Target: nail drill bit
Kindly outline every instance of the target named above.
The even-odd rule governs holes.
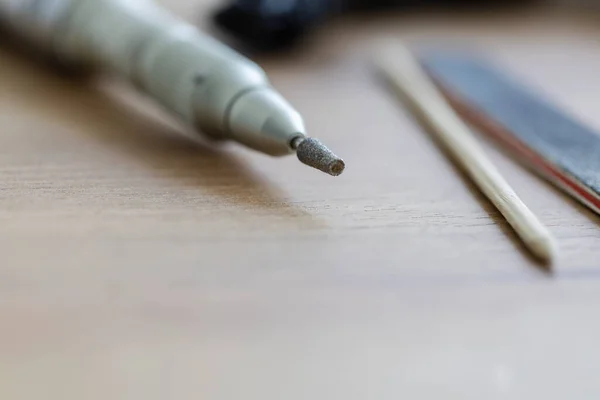
[[[298,138],[293,141],[292,146],[296,149],[298,159],[305,164],[333,176],[339,176],[345,170],[345,162],[337,156],[323,144],[319,140],[312,138]]]
[[[225,45],[202,33],[195,27],[172,14],[151,0],[0,0],[0,27],[5,28],[63,65],[109,72],[121,78],[154,100],[172,115],[191,127],[193,136],[201,132],[216,140],[233,140],[252,149],[274,157],[289,155],[297,150],[300,160],[306,164],[332,175],[339,175],[343,169],[343,163],[321,144],[311,139],[296,141],[306,137],[304,122],[299,113],[275,90],[261,67]]]

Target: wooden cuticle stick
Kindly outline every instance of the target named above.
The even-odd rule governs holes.
[[[556,243],[548,230],[522,201],[502,176],[479,145],[470,129],[456,113],[407,47],[400,44],[395,44],[379,55],[375,59],[377,69],[396,92],[408,102],[426,124],[433,135],[447,148],[453,159],[501,213],[534,256],[547,263],[552,262],[556,255]]]

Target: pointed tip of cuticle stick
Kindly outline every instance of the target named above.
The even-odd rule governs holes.
[[[556,242],[550,237],[540,237],[529,241],[528,243],[529,247],[532,252],[540,261],[544,262],[549,269],[551,268],[553,263],[557,257],[558,252]]]

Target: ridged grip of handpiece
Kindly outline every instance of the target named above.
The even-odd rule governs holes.
[[[152,1],[144,0],[80,0],[66,24],[60,43],[63,51],[72,56],[84,57],[92,63],[127,78],[141,90],[149,95],[170,111],[199,129],[214,136],[226,136],[226,117],[233,101],[242,93],[268,85],[265,73],[259,66],[222,44],[197,30],[194,26],[175,17]]]

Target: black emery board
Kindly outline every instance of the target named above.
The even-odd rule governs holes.
[[[545,178],[596,212],[600,214],[600,135],[572,117],[538,93],[506,72],[495,67],[488,61],[473,54],[458,52],[421,53],[419,59],[425,69],[464,120],[503,145],[521,161]]]

